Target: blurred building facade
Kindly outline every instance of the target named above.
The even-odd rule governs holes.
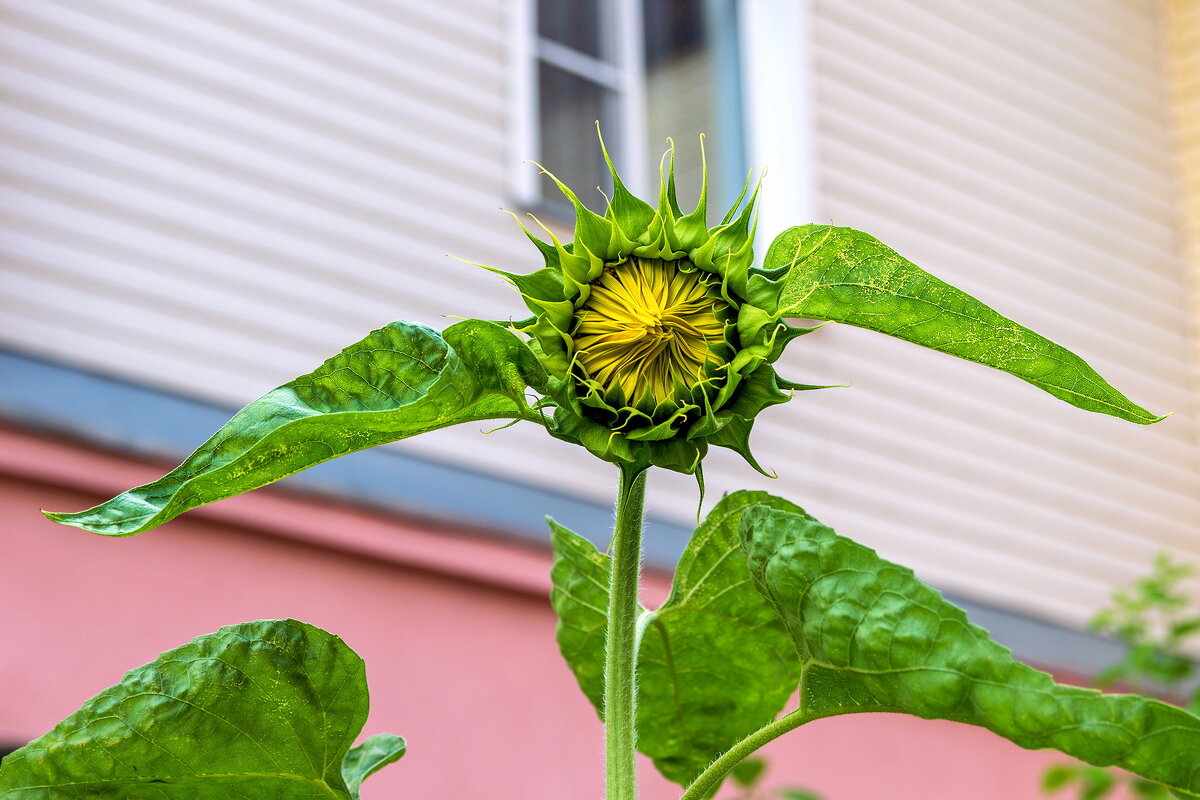
[[[780,372],[804,383],[853,383],[853,388],[811,392],[763,415],[752,443],[774,482],[717,453],[706,468],[709,495],[757,487],[785,496],[956,597],[1020,655],[1063,673],[1085,676],[1113,651],[1080,631],[1114,586],[1140,576],[1160,548],[1200,561],[1200,442],[1197,431],[1197,100],[1200,14],[1193,3],[1144,0],[947,2],[906,0],[549,0],[139,1],[3,1],[3,219],[0,223],[0,499],[6,511],[0,586],[8,606],[0,676],[0,745],[36,736],[129,668],[195,635],[252,617],[295,616],[336,631],[367,658],[375,704],[370,728],[409,736],[413,755],[378,780],[382,793],[526,798],[599,791],[599,728],[553,648],[545,513],[603,543],[615,477],[608,466],[523,424],[487,435],[467,425],[332,462],[256,495],[208,507],[141,538],[108,541],[48,525],[37,508],[79,509],[159,474],[207,437],[235,409],[395,318],[443,326],[447,315],[502,319],[524,315],[510,287],[447,254],[517,272],[537,268],[537,255],[503,208],[561,228],[564,208],[528,158],[556,172],[598,208],[604,187],[595,121],[632,188],[652,190],[667,136],[676,142],[684,198],[698,191],[701,132],[717,204],[733,202],[750,165],[768,165],[759,226],[762,247],[787,225],[826,220],[870,231],[919,264],[1082,355],[1140,404],[1176,415],[1149,429],[1075,411],[1013,378],[857,329],[827,327],[793,345]],[[909,720],[860,720],[797,733],[772,756],[780,781],[809,784],[835,798],[955,796],[1034,797],[1042,758],[972,731]],[[696,515],[697,491],[690,478],[653,477],[649,565],[668,571]],[[843,751],[866,740],[884,770],[866,779]],[[476,740],[438,723],[445,713],[479,720]],[[673,796],[649,771],[650,798]]]
[[[1193,319],[1200,319],[1200,4],[1183,0],[1173,0],[1168,5],[1167,26],[1169,38],[1171,75],[1173,91],[1174,116],[1182,177],[1183,227],[1185,256],[1193,276]]]

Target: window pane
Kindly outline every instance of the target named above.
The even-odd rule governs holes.
[[[657,170],[657,157],[663,153],[667,136],[676,141],[678,194],[685,211],[693,207],[701,186],[700,133],[707,135],[705,147],[709,165],[710,207],[719,218],[740,192],[743,171],[741,149],[740,108],[737,91],[736,52],[730,51],[731,58],[723,58],[721,48],[737,46],[732,6],[711,0],[644,0],[645,48],[648,152],[653,169]],[[712,35],[719,26],[719,41]],[[722,73],[718,66],[727,64]]]
[[[581,201],[594,211],[602,212],[607,203],[596,187],[610,194],[611,181],[599,151],[595,122],[599,120],[605,131],[618,131],[613,110],[615,98],[614,93],[598,85],[544,63],[539,65],[541,163],[577,193]],[[543,189],[548,205],[570,208],[555,187],[548,185]]]
[[[559,43],[597,58],[603,57],[598,14],[600,0],[541,0],[538,4],[538,30],[540,35]]]

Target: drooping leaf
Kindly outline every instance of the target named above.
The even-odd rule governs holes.
[[[910,570],[882,560],[873,551],[840,536],[809,517],[764,506],[748,509],[742,518],[742,534],[754,583],[778,612],[794,639],[804,675],[799,715],[810,718],[869,711],[900,712],[931,719],[946,719],[984,727],[1028,749],[1053,748],[1096,766],[1116,766],[1167,785],[1184,797],[1200,797],[1200,718],[1162,702],[1131,695],[1105,695],[1095,690],[1056,685],[1049,675],[1020,663],[934,590],[916,579]]]
[[[599,552],[587,539],[549,519],[554,560],[551,572],[552,583],[551,604],[557,615],[556,638],[562,655],[575,675],[580,687],[598,713],[603,717],[604,671],[611,562],[608,556]]]
[[[1009,319],[960,290],[931,275],[868,234],[853,229],[823,225],[803,225],[786,230],[772,243],[764,262],[765,274],[752,279],[751,295],[774,295],[778,316],[826,320],[864,327],[1007,372],[1081,409],[1112,415],[1142,425],[1163,419],[1128,400],[1077,355]]]
[[[406,742],[403,738],[390,734],[378,734],[368,738],[364,743],[348,751],[342,761],[341,773],[349,791],[354,800],[359,800],[359,794],[362,782],[368,777],[384,767],[399,760],[406,753]]]
[[[368,717],[368,698],[363,661],[336,636],[295,620],[267,620],[226,627],[165,653],[153,662],[128,672],[120,683],[100,693],[45,735],[6,757],[0,767],[0,797],[4,800],[50,800],[54,798],[154,798],[158,800],[224,800],[228,798],[275,800],[357,800],[357,783],[387,761],[380,736],[367,741],[350,771],[357,782],[352,790],[342,772],[347,752]]]
[[[797,686],[800,670],[789,637],[772,608],[763,601],[751,583],[738,536],[738,519],[746,507],[761,503],[803,514],[795,505],[761,492],[742,492],[723,499],[696,530],[678,565],[670,597],[658,611],[644,612],[638,624],[643,631],[639,649],[638,746],[668,779],[685,786],[732,744],[775,718]],[[559,616],[558,640],[565,658],[597,710],[602,709],[604,645],[609,571],[608,559],[583,538],[552,522],[555,553],[553,604]]]
[[[652,759],[666,778],[686,786],[719,755],[747,735],[775,719],[797,687],[801,670],[789,637],[775,611],[763,601],[751,582],[739,536],[739,520],[746,507],[762,504],[803,515],[799,507],[763,492],[740,492],[723,498],[695,531],[679,562],[669,598],[658,611],[649,612],[637,662],[641,681],[638,707],[639,748]]]
[[[280,387],[248,405],[172,472],[149,484],[133,489],[91,509],[75,513],[45,513],[53,521],[106,535],[125,536],[147,531],[195,507],[249,491],[338,456],[460,423],[494,419],[539,419],[523,396],[528,386],[541,387],[545,373],[527,346],[511,332],[493,323],[470,320],[451,326],[442,334],[416,323],[394,322],[331,358],[314,371]]]

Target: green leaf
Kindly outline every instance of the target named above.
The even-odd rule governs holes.
[[[1134,778],[1130,783],[1130,787],[1132,795],[1139,800],[1169,800],[1171,795],[1167,789],[1160,784],[1138,778]]]
[[[587,540],[549,518],[554,558],[551,573],[552,584],[551,604],[557,615],[556,638],[562,655],[573,672],[582,690],[599,714],[603,716],[604,670],[611,561]]]
[[[693,534],[678,564],[669,598],[660,609],[648,614],[638,659],[640,684],[638,707],[640,750],[652,758],[665,777],[686,786],[721,753],[750,733],[775,719],[797,687],[801,670],[790,637],[773,609],[764,602],[752,584],[739,537],[739,520],[747,506],[764,505],[803,515],[797,506],[763,492],[739,492],[722,499]]]
[[[1042,774],[1042,789],[1046,792],[1054,792],[1064,787],[1078,778],[1080,768],[1074,764],[1054,764],[1047,768]]]
[[[1056,685],[1049,675],[1015,661],[1010,653],[906,569],[891,563],[804,515],[759,505],[742,516],[742,533],[754,582],[778,612],[794,639],[804,672],[798,720],[849,713],[888,711],[982,726],[1028,749],[1053,748],[1096,766],[1118,766],[1171,787],[1182,796],[1200,797],[1200,718],[1162,702],[1131,695],[1106,695],[1094,690]]]
[[[1007,318],[967,294],[922,270],[870,235],[853,229],[820,225],[804,225],[786,230],[773,242],[765,258],[764,273],[752,279],[751,294],[774,298],[777,315],[840,322],[877,331],[1010,373],[1081,409],[1108,414],[1143,425],[1163,419],[1128,400],[1075,354]]]
[[[1095,767],[1084,768],[1082,775],[1083,787],[1081,787],[1080,800],[1099,800],[1111,793],[1116,786],[1115,778],[1109,770]]]
[[[451,326],[442,334],[415,323],[393,322],[323,363],[318,369],[272,391],[247,406],[172,472],[152,483],[131,490],[89,510],[76,513],[45,513],[53,521],[106,535],[125,536],[147,531],[194,507],[250,491],[314,465],[345,454],[460,423],[494,419],[540,419],[523,397],[527,387],[542,387],[546,375],[529,348],[512,333],[493,323],[470,320]]]
[[[406,753],[406,742],[403,738],[390,734],[378,734],[368,738],[363,744],[349,750],[342,761],[341,773],[351,795],[355,800],[359,800],[359,793],[362,782],[380,769],[399,760]]]
[[[822,800],[821,796],[807,790],[787,788],[780,790],[780,797],[784,800]]]
[[[738,520],[745,507],[764,504],[802,514],[796,506],[762,492],[740,492],[722,500],[694,534],[679,562],[669,600],[657,611],[643,613],[640,624],[638,723],[639,747],[668,779],[685,786],[732,744],[775,718],[797,686],[800,672],[789,637],[772,608],[763,602],[751,583],[738,536]],[[554,553],[552,604],[559,616],[558,641],[564,656],[596,710],[602,709],[604,645],[608,591],[609,562],[588,541],[552,522]]]
[[[63,797],[154,798],[161,800],[223,800],[230,798],[277,800],[357,800],[357,782],[398,754],[377,736],[349,760],[354,790],[342,775],[348,750],[368,716],[368,696],[363,661],[336,636],[301,622],[268,620],[226,627],[165,653],[151,663],[130,671],[120,683],[100,693],[45,735],[6,757],[0,767],[0,797],[4,800],[46,800]]]

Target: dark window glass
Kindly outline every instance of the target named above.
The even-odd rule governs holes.
[[[716,223],[740,190],[742,181],[740,111],[738,98],[735,51],[718,52],[718,44],[736,48],[736,18],[733,5],[711,0],[643,0],[644,22],[647,150],[657,183],[657,158],[663,153],[669,136],[676,144],[676,178],[680,202],[685,212],[693,207],[701,186],[700,134],[706,134],[705,150],[708,161],[710,224]],[[724,28],[721,43],[715,42],[711,34],[715,28]]]
[[[597,84],[541,62],[539,67],[541,163],[578,194],[581,201],[594,211],[602,212],[607,203],[596,187],[608,194],[611,190],[611,181],[599,151],[594,122],[599,120],[605,131],[617,131],[614,93]],[[542,190],[549,206],[569,211],[570,207],[557,189],[548,180]]]
[[[600,0],[542,0],[538,4],[538,31],[541,36],[597,58],[605,57],[599,23],[599,10]]]
[[[661,60],[679,57],[683,51],[704,46],[707,40],[705,28],[706,23],[705,0],[643,0],[645,56],[647,67],[651,67]]]

